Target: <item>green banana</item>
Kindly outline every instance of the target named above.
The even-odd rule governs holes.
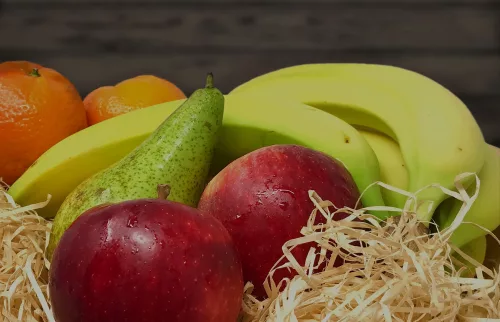
[[[471,113],[459,99],[439,84],[419,74],[406,70],[389,66],[358,64],[319,64],[297,66],[263,75],[236,88],[230,93],[244,93],[271,97],[292,99],[328,112],[339,117],[352,125],[367,127],[384,133],[398,142],[408,171],[408,191],[415,192],[431,184],[439,184],[449,189],[454,189],[456,175],[466,172],[479,172],[483,165],[486,152],[483,136]],[[448,197],[440,189],[428,189],[419,194],[419,200],[433,203],[428,211],[428,203],[419,203],[418,214],[422,222],[428,222],[439,204]],[[470,181],[464,183],[467,187]]]

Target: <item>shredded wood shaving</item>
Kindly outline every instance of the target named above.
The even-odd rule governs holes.
[[[242,321],[249,322],[375,321],[500,321],[500,266],[492,271],[449,244],[449,236],[458,227],[477,196],[480,184],[479,179],[475,174],[466,173],[457,177],[456,183],[457,193],[434,185],[425,188],[439,189],[464,203],[452,226],[440,232],[428,234],[416,217],[417,194],[412,194],[379,182],[380,186],[408,195],[408,201],[404,209],[385,207],[370,208],[399,212],[400,216],[388,218],[384,223],[366,212],[369,208],[356,210],[348,208],[337,209],[330,201],[323,201],[313,190],[308,193],[315,207],[306,226],[301,231],[302,237],[288,241],[283,246],[283,256],[271,270],[264,285],[268,298],[260,301],[251,295],[253,284],[247,282],[242,309]],[[475,278],[464,278],[462,274],[464,267],[456,269],[455,253],[477,266]],[[314,242],[316,246],[311,249],[305,263],[298,263],[291,253],[294,246]],[[284,279],[276,285],[271,276],[279,269],[291,269],[299,273],[292,279]],[[476,180],[476,192],[470,197],[460,182],[468,176],[474,176]],[[351,216],[339,221],[331,220],[336,212],[347,212]],[[332,267],[338,255],[347,262],[339,267]],[[314,225],[316,216],[324,216],[324,224]],[[317,269],[323,262],[327,266],[321,270]]]
[[[48,241],[51,226],[51,222],[37,215],[35,210],[44,207],[50,201],[50,196],[43,202],[20,208],[6,191],[6,185],[0,182],[0,238],[2,245],[0,252],[0,303],[1,321],[18,322],[27,322],[42,321],[51,322],[55,321],[51,313],[48,299],[47,284],[49,263],[44,254]]]

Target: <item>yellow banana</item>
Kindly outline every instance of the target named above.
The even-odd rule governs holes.
[[[408,191],[415,192],[430,184],[436,183],[453,190],[456,176],[464,172],[479,172],[483,164],[486,150],[482,134],[470,111],[457,97],[437,83],[419,74],[406,70],[389,66],[357,64],[319,64],[292,67],[264,75],[239,86],[232,93],[242,93],[295,100],[333,114],[353,125],[371,128],[384,133],[398,142],[408,171]],[[440,189],[428,189],[419,195],[420,199],[432,202],[432,207],[427,211],[428,204],[419,205],[419,217],[425,222],[429,221],[435,209],[447,196]]]
[[[464,219],[464,223],[457,228],[453,233],[451,237],[451,242],[458,247],[461,247],[479,236],[483,236],[487,233],[482,229],[472,224],[467,224],[468,221],[492,231],[500,225],[500,149],[491,145],[487,145],[488,148],[484,166],[478,174],[480,181],[480,187],[478,196],[466,215]],[[450,226],[463,203],[455,199],[450,198],[443,202],[436,212],[435,220],[441,230]],[[467,189],[470,196],[474,193],[475,185]]]
[[[381,180],[390,185],[405,190],[408,184],[408,175],[401,152],[397,143],[386,135],[365,129],[358,128],[358,130],[368,142],[376,154],[379,161]],[[463,242],[459,246],[463,252],[480,263],[484,263],[487,252],[487,239],[482,230],[480,236],[471,239],[470,237],[466,239],[467,243]],[[393,192],[382,188],[382,194],[386,205],[396,205],[406,202],[406,197],[398,193]],[[489,189],[489,184],[495,181],[500,184],[500,179],[488,170],[488,159],[480,173],[482,182],[491,174],[493,180],[487,182],[486,189]],[[475,266],[456,255],[469,268],[463,272],[463,277],[473,277],[475,273]],[[455,199],[449,198],[441,204],[438,210],[443,209],[441,206],[451,201],[448,211],[454,206],[455,208],[453,218],[458,211],[460,203]],[[498,205],[498,201],[495,202],[496,198],[492,198],[494,193],[488,194],[489,202],[484,205]],[[484,213],[487,216],[495,211],[495,207],[493,206]],[[468,215],[474,216],[474,212],[478,209],[471,209]],[[500,218],[499,210],[497,206],[496,210]],[[490,258],[493,252],[490,251]],[[496,193],[500,196],[500,193]]]
[[[500,149],[490,146],[490,156],[496,151],[497,158],[487,158],[483,167],[479,174],[482,192],[465,219],[487,227],[491,229],[497,226],[500,230],[500,201],[494,196],[499,196],[500,174],[498,170],[500,166]],[[408,176],[399,147],[395,141],[382,134],[359,128],[358,130],[368,142],[376,154],[379,161],[381,178],[382,181],[395,187],[405,190],[408,183]],[[482,264],[487,250],[485,231],[471,225],[460,226],[460,228],[453,235],[451,241],[464,252]],[[455,199],[449,197],[437,208],[436,213],[445,217],[449,225],[458,212],[462,203]],[[406,196],[382,188],[382,194],[386,205],[395,205],[406,202]],[[464,274],[471,277],[475,271],[475,267],[466,261],[469,268]],[[492,258],[493,251],[489,251]],[[492,247],[496,245],[492,241]],[[474,191],[469,191],[470,195]]]
[[[72,135],[61,141],[47,151],[10,187],[9,192],[19,204],[25,205],[39,202],[46,199],[48,194],[52,196],[51,200],[47,206],[37,211],[40,215],[47,218],[54,217],[64,199],[80,182],[123,157],[139,144],[171,113],[185,100],[180,100],[148,108],[144,110],[131,112],[96,124]]]
[[[298,77],[326,77],[333,76],[352,67],[352,64],[337,64],[327,63],[325,64],[320,63],[316,64],[305,64],[282,68],[256,77],[244,83],[239,85],[232,90],[230,94],[251,90],[255,88],[261,88],[267,84],[271,83],[274,81],[280,81],[284,79]],[[358,65],[366,66],[363,63]],[[335,70],[331,68],[335,66]]]
[[[397,188],[405,190],[408,188],[408,172],[405,166],[404,160],[398,145],[394,140],[384,134],[364,129],[358,129],[358,130],[368,142],[374,151],[379,161],[380,173],[381,181]],[[402,205],[406,202],[407,197],[399,193],[383,188],[382,189],[382,195],[387,206],[392,206],[396,207]]]
[[[405,190],[408,183],[408,174],[405,167],[403,158],[396,142],[387,136],[371,131],[364,129],[357,129],[368,142],[376,154],[380,165],[381,180],[386,183],[398,188]],[[480,263],[483,263],[487,254],[487,238],[483,234],[460,247],[462,251]],[[383,188],[382,194],[387,205],[393,205],[406,202],[406,197],[402,195]],[[461,261],[466,264],[468,269],[464,271],[462,277],[473,277],[475,273],[475,266],[458,256]],[[438,209],[438,211],[445,208],[442,207],[451,201],[447,214],[448,216],[454,199],[449,198],[442,203]]]
[[[273,99],[261,99],[242,94],[226,96],[222,133],[215,156],[214,165],[211,171],[216,172],[237,157],[264,146],[287,143],[304,145],[326,153],[340,160],[351,173],[360,191],[364,190],[367,186],[380,179],[378,162],[375,154],[366,141],[356,129],[332,115],[297,102]],[[40,210],[40,214],[45,217],[53,217],[64,199],[78,184],[91,175],[119,160],[141,142],[171,113],[184,101],[182,100],[162,104],[131,112],[97,124],[73,135],[57,144],[40,157],[36,163],[10,188],[9,192],[20,204],[27,204],[44,200],[49,193],[53,196],[48,206]],[[362,200],[364,206],[385,205],[379,187],[375,186],[364,194]],[[381,218],[388,215],[384,212],[376,212]]]

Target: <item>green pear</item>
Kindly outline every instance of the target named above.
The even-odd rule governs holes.
[[[180,106],[142,143],[120,161],[88,178],[75,188],[65,199],[58,211],[54,220],[47,252],[48,258],[51,258],[53,252],[65,230],[84,212],[99,205],[136,199],[157,197],[159,185],[167,188],[168,199],[195,207],[200,197],[206,183],[222,122],[224,110],[224,95],[213,84],[213,76],[208,74],[205,88],[197,90]]]

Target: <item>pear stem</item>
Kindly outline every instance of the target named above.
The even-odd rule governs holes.
[[[159,184],[157,187],[158,199],[163,200],[167,200],[168,197],[171,189],[169,185],[165,184]]]
[[[29,76],[35,77],[39,77],[41,76],[39,72],[38,68],[33,68],[31,72],[28,73]]]
[[[213,88],[214,86],[213,73],[209,72],[207,75],[205,88]]]

